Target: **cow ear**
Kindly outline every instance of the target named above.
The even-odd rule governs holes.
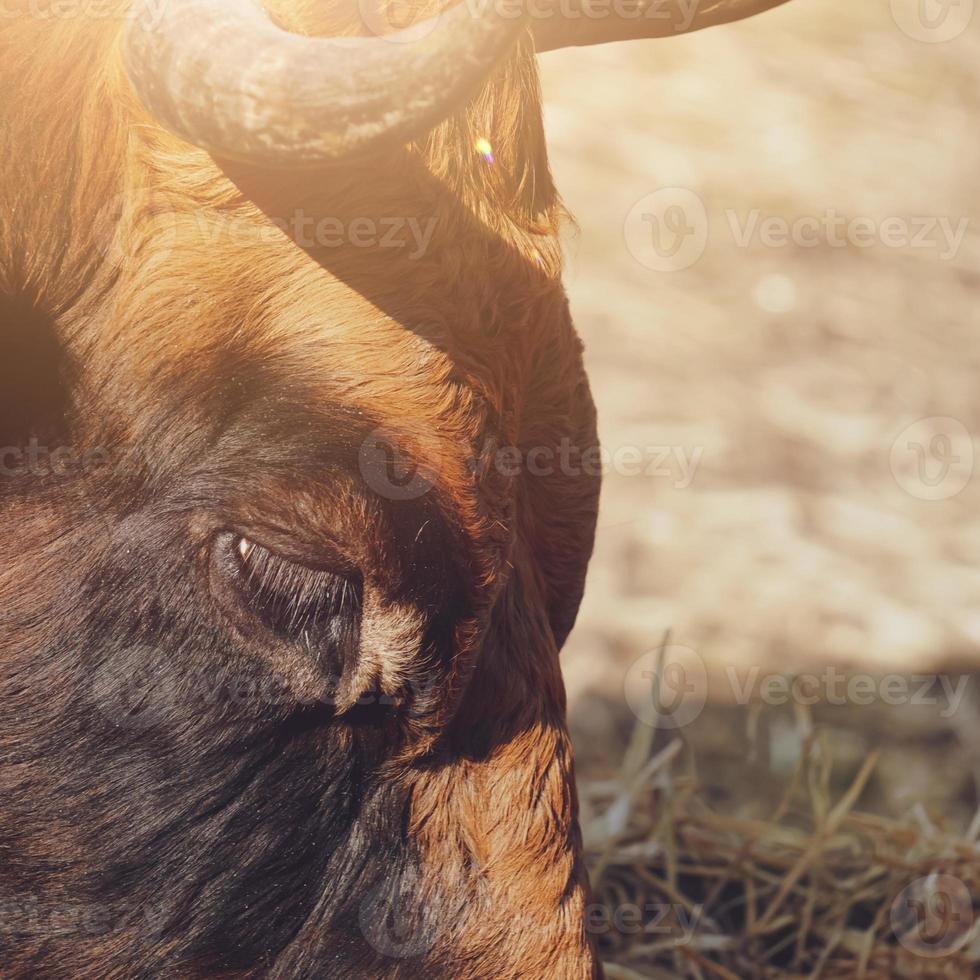
[[[699,3],[695,0],[694,8],[677,0],[623,0],[610,6],[608,0],[572,0],[572,9],[556,4],[551,16],[540,16],[534,20],[532,28],[536,51],[540,53],[567,47],[588,46],[610,42],[671,37],[746,18],[783,4],[788,0],[709,0]]]
[[[64,433],[67,427],[69,389],[66,357],[54,318],[45,314],[30,296],[6,294],[0,289],[0,448],[23,449],[32,438],[47,439]]]

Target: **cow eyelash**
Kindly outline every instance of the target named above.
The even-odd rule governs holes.
[[[360,602],[360,587],[347,577],[294,562],[279,555],[243,536],[232,539],[233,556],[237,566],[239,589],[250,608],[272,629],[286,637],[311,641],[314,636],[339,642],[345,640],[357,621]]]

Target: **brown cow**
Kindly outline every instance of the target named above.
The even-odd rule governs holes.
[[[408,36],[375,37],[387,11],[347,2],[276,0],[266,11],[243,0],[145,0],[137,9],[113,0],[0,0],[0,972],[5,977],[305,977],[587,978],[601,975],[585,922],[587,898],[558,653],[575,619],[595,526],[598,480],[589,467],[525,467],[532,451],[585,453],[595,446],[595,416],[560,278],[557,230],[563,213],[547,168],[535,64],[537,48],[670,33],[672,18],[585,18],[539,5],[533,32],[516,13],[412,9]],[[745,16],[778,0],[700,3],[688,29]]]

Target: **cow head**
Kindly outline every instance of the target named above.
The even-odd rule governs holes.
[[[0,26],[0,145],[5,165],[0,233],[0,528],[0,949],[7,976],[320,977],[402,976],[587,978],[599,974],[584,922],[587,899],[558,655],[579,606],[596,517],[595,416],[558,272],[560,204],[547,170],[531,34],[521,19],[414,10],[407,37],[367,37],[365,5],[274,2],[267,13],[238,0],[147,2],[129,18],[46,19],[25,14]],[[538,46],[581,43],[549,26]],[[704,24],[724,19],[709,3]]]

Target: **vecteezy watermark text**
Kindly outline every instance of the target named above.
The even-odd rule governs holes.
[[[870,217],[848,217],[831,207],[821,214],[790,219],[776,215],[766,215],[757,208],[741,214],[733,209],[726,210],[725,214],[733,240],[738,247],[747,248],[756,243],[775,249],[793,246],[801,248],[817,248],[823,246],[838,249],[849,248],[867,249],[877,246],[895,249],[927,249],[935,252],[942,261],[954,259],[959,252],[970,224],[969,217],[954,219],[947,216],[888,217],[880,220]]]
[[[693,484],[704,454],[704,447],[692,447],[661,445],[607,447],[594,444],[581,447],[565,436],[557,444],[526,447],[488,443],[478,450],[463,445],[450,461],[448,448],[441,458],[434,458],[410,439],[380,427],[371,433],[361,444],[358,461],[362,477],[371,489],[383,497],[402,500],[420,498],[437,483],[445,465],[462,461],[476,480],[490,471],[510,480],[525,475],[532,478],[566,477],[571,478],[587,477],[596,478],[611,472],[621,476],[654,478],[670,481],[674,489],[687,489]]]
[[[142,0],[129,4],[122,3],[118,0],[0,0],[0,21],[27,18],[40,21],[76,21],[96,22],[136,20],[147,30],[156,30],[163,20],[169,0]]]
[[[603,936],[614,933],[626,936],[636,936],[643,935],[662,940],[671,939],[678,945],[690,943],[704,917],[704,906],[698,905],[689,908],[679,903],[667,903],[659,901],[647,901],[641,905],[636,903],[626,903],[613,906],[600,903],[591,903],[586,907],[585,922],[586,933],[597,936]]]
[[[754,702],[777,708],[788,705],[815,706],[819,705],[864,707],[879,704],[890,707],[908,706],[933,708],[941,719],[950,719],[961,709],[970,684],[970,676],[926,673],[902,674],[896,672],[880,675],[845,671],[833,664],[818,671],[794,673],[766,672],[758,665],[742,668],[729,665],[712,684],[720,700],[746,706]],[[660,651],[648,651],[633,662],[624,676],[624,695],[635,716],[649,726],[664,729],[677,729],[692,723],[698,718],[708,701],[709,678],[704,659],[690,647],[673,644]],[[723,693],[716,688],[720,682],[725,688]]]
[[[744,211],[728,208],[719,215],[711,215],[703,199],[689,188],[666,187],[647,194],[632,206],[625,219],[623,233],[628,252],[642,265],[656,272],[675,272],[690,268],[701,259],[710,245],[720,242],[722,229],[734,247],[745,249],[755,246],[772,249],[794,248],[867,249],[877,248],[932,253],[941,261],[953,261],[958,257],[970,228],[970,218],[945,215],[892,215],[888,216],[848,215],[832,207],[816,213],[791,216],[764,213],[760,208]]]
[[[939,716],[945,719],[952,717],[960,707],[969,685],[969,677],[928,674],[905,675],[894,673],[881,676],[866,674],[848,674],[833,665],[818,673],[803,673],[791,676],[775,673],[763,674],[759,667],[752,667],[740,677],[737,668],[728,665],[725,672],[738,704],[748,704],[754,696],[767,705],[777,707],[792,703],[807,706],[823,703],[833,706],[867,706],[878,703],[890,706],[924,706],[937,707]]]
[[[36,438],[31,438],[26,446],[10,446],[0,447],[0,478],[21,478],[28,477],[61,479],[111,470],[116,475],[133,474],[142,470],[143,454],[133,447],[123,451],[114,451],[102,446],[95,446],[83,449],[78,447],[64,445],[52,448],[43,444]]]

